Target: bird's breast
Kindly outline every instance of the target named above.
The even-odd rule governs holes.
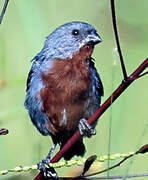
[[[84,107],[85,103],[88,99],[88,94],[91,88],[91,82],[89,66],[89,59],[91,54],[82,52],[74,55],[72,59],[64,59],[66,60],[58,59],[54,59],[53,63],[53,67],[46,73],[42,74],[42,79],[46,88],[41,89],[40,95],[43,103],[43,110],[48,116],[50,120],[46,125],[53,134],[57,133],[65,129],[69,130],[73,130],[77,129],[79,120],[84,116],[85,111]]]

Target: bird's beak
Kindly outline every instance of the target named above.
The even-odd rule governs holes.
[[[96,33],[88,35],[86,39],[85,40],[85,45],[95,45],[101,42],[102,42],[102,40],[100,36]]]

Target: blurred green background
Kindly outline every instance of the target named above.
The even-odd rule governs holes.
[[[26,1],[17,0],[10,1],[0,29],[0,128],[5,127],[11,132],[6,136],[0,136],[0,170],[13,168],[19,165],[30,165],[35,164],[46,156],[52,143],[50,137],[43,137],[32,124],[26,111],[23,105],[25,96],[26,80],[31,64],[30,60],[41,50],[46,36],[54,30],[58,26],[67,22],[77,20],[87,22],[95,26],[104,41],[96,47],[93,56],[96,60],[96,66],[103,81],[105,94],[102,100],[103,103],[106,99],[122,80],[122,75],[119,60],[117,53],[114,49],[116,47],[113,34],[111,19],[109,0],[83,0],[79,1],[63,0],[49,0],[51,1],[34,0]],[[131,85],[101,118],[97,126],[97,135],[89,139],[85,139],[87,150],[85,157],[94,154],[103,155],[108,153],[109,137],[109,125],[111,119],[111,144],[110,153],[122,153],[131,151],[135,151],[142,145],[148,143],[148,77],[145,76]],[[129,74],[148,56],[148,21],[147,14],[148,0],[139,1],[131,0],[121,0],[116,2],[118,25],[121,43],[126,66]],[[128,171],[129,174],[143,173],[147,172],[147,164],[148,154],[136,156],[133,160],[123,164],[121,167],[111,171],[109,175],[124,175]],[[35,175],[31,173],[20,173],[19,175],[11,174],[0,177],[2,180],[32,179]],[[63,168],[57,172],[61,175],[67,175],[73,168]],[[0,8],[1,10],[5,0],[0,0]],[[100,166],[106,167],[106,162]],[[147,179],[145,176],[142,180]]]

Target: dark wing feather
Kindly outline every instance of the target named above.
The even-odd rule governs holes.
[[[33,75],[34,71],[36,68],[35,67],[37,63],[35,62],[38,62],[38,64],[41,64],[44,59],[44,57],[42,51],[36,55],[31,61],[32,62],[33,62],[31,69],[28,75],[26,86],[27,86],[26,91],[27,92],[30,86],[31,79]]]
[[[104,91],[102,82],[98,73],[94,65],[93,59],[91,59],[90,62],[90,68],[92,76],[92,82],[95,87],[96,91],[96,92],[98,95],[99,96],[103,96],[104,95]]]
[[[26,92],[29,90],[31,79],[34,72],[32,67],[30,71],[31,72],[29,72],[26,85],[27,87],[26,88]]]

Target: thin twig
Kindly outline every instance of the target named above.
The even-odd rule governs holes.
[[[148,70],[147,72],[143,73],[138,76],[138,78],[142,77],[147,74],[148,74]]]
[[[126,82],[127,76],[126,67],[125,66],[123,57],[120,45],[118,33],[116,20],[115,5],[114,0],[110,0],[111,10],[112,16],[112,20],[114,32],[116,43],[118,51],[118,52],[120,59],[121,66],[123,74],[124,79]]]
[[[86,177],[88,177],[100,174],[106,172],[119,166],[125,161],[135,155],[136,154],[132,154],[130,155],[127,157],[126,157],[118,163],[108,168],[101,171],[90,174],[85,176]]]
[[[98,172],[92,173],[88,175],[87,175],[83,177],[88,177],[100,174],[115,168],[119,166],[124,162],[135,155],[139,154],[143,154],[148,152],[148,144],[146,144],[142,146],[139,150],[132,154],[131,154],[123,159],[118,163],[108,168]]]
[[[5,0],[5,2],[0,16],[0,25],[2,22],[2,20],[6,11],[6,9],[8,5],[9,0]]]
[[[135,178],[133,177],[137,178],[135,177],[139,178],[137,177],[143,177],[148,176],[148,173],[143,173],[145,174],[138,174],[123,176],[116,176],[102,177],[93,177],[90,179],[85,179],[88,180],[92,180],[105,179],[118,179],[127,178],[125,179],[130,178]],[[64,179],[63,178],[63,180],[64,180]]]

